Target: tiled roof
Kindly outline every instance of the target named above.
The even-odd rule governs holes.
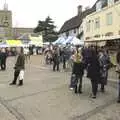
[[[90,14],[91,14],[91,13],[96,11],[96,6],[97,2],[101,1],[99,0],[97,0],[95,4],[94,4],[92,8],[89,9],[82,12],[81,14],[74,17],[66,21],[61,28],[59,32],[59,33],[63,33],[73,29],[76,28],[78,28],[82,23],[83,18]],[[102,0],[103,3],[102,8],[107,6],[107,0]]]
[[[59,32],[60,33],[62,33],[68,31],[72,29],[77,28],[81,25],[83,18],[87,15],[91,13],[91,9],[87,9],[89,10],[86,10],[79,15],[76,16],[65,22],[61,28]]]

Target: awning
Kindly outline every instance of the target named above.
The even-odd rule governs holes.
[[[6,44],[11,47],[21,47],[22,46],[22,42],[19,40],[6,40]]]
[[[5,48],[10,47],[6,44],[0,44],[0,48]]]
[[[30,44],[37,46],[43,47],[43,39],[42,35],[38,36],[39,37],[34,37],[30,35],[29,37],[31,41],[30,41],[29,45]]]

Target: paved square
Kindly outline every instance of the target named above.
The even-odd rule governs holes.
[[[117,87],[111,83],[107,86],[106,90],[107,91],[103,94],[99,92],[96,100],[91,99],[89,96],[91,92],[91,87],[90,80],[89,80],[85,78],[83,80],[83,94],[79,95],[75,95],[72,91],[70,91],[68,87],[70,78],[70,72],[64,72],[62,69],[61,72],[53,72],[51,68],[51,66],[48,66],[44,65],[44,61],[42,56],[33,56],[26,66],[26,71],[25,75],[24,86],[20,87],[14,86],[9,86],[9,84],[12,80],[13,78],[13,74],[14,58],[8,58],[8,67],[7,71],[3,72],[1,70],[0,75],[0,120],[109,120],[119,120],[120,116],[120,105],[116,103],[117,98]],[[115,78],[110,78],[113,79]]]

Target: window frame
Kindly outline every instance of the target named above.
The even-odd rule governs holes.
[[[94,27],[95,29],[99,29],[100,27],[100,17],[96,17],[98,18],[95,18],[95,23],[94,24],[95,26]]]
[[[106,14],[106,23],[108,27],[108,26],[113,24],[113,15],[112,12],[110,12]],[[112,19],[111,20],[109,19],[110,18],[110,14]],[[110,21],[111,21],[111,22]]]

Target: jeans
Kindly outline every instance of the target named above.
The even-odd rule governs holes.
[[[66,69],[66,60],[67,59],[63,58],[63,69]]]
[[[57,71],[59,71],[59,62],[53,61],[53,70],[54,72],[57,66]]]
[[[82,76],[80,75],[75,75],[76,77],[76,83],[77,83],[75,87],[75,92],[76,94],[78,90],[79,93],[82,92]],[[77,88],[77,84],[79,84],[79,87],[77,91]]]
[[[1,70],[6,70],[6,60],[2,61],[1,62]]]

